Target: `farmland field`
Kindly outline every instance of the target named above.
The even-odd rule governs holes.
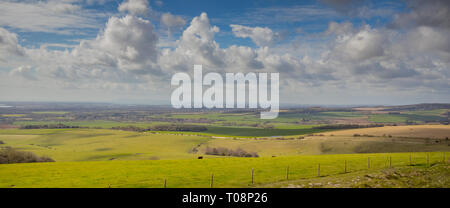
[[[371,157],[371,170],[379,170],[389,167],[389,157],[391,157],[391,166],[408,166],[410,153],[392,153],[388,154],[356,154],[334,155],[273,157],[251,158],[214,158],[202,160],[191,160],[187,159],[173,160],[110,161],[74,162],[39,163],[27,164],[12,164],[0,165],[0,187],[126,187],[149,187],[162,188],[164,180],[167,179],[167,187],[209,187],[211,173],[215,176],[214,187],[249,187],[262,185],[268,183],[280,182],[285,180],[287,166],[289,166],[289,174],[291,179],[307,178],[317,178],[317,167],[320,162],[321,176],[333,176],[341,175],[344,171],[344,161],[347,161],[347,172],[353,172],[367,170],[367,158]],[[427,162],[426,157],[427,153],[413,153],[412,162],[417,165],[424,166]],[[441,163],[443,159],[443,153],[429,153],[429,164]],[[251,184],[251,168],[254,168],[254,185]]]
[[[39,155],[46,155],[51,157],[57,161],[79,161],[102,160],[129,159],[127,160],[146,159],[165,159],[188,158],[192,158],[196,155],[189,154],[190,150],[197,145],[208,141],[209,137],[203,137],[186,135],[182,136],[130,132],[126,131],[95,129],[39,129],[35,130],[0,130],[0,139],[6,143],[2,146],[8,145],[19,150],[31,151]]]
[[[255,152],[264,157],[290,155],[339,154],[364,153],[393,152],[450,151],[449,141],[444,138],[450,137],[450,127],[441,125],[419,125],[417,126],[402,126],[333,131],[325,133],[310,134],[299,136],[249,138],[245,137],[222,137],[202,135],[198,135],[194,132],[190,133],[176,132],[138,132],[104,129],[8,129],[0,130],[0,140],[4,142],[0,146],[10,146],[19,150],[31,151],[39,155],[48,156],[58,161],[126,160],[191,159],[203,154],[206,147],[222,147],[234,149],[240,148],[250,152]],[[354,137],[355,133],[359,132],[360,136]],[[392,135],[390,137],[382,135]]]
[[[309,187],[310,182],[320,183],[343,180],[343,187],[376,186],[369,182],[355,184],[346,182],[365,174],[378,174],[381,178],[390,173],[389,164],[408,175],[411,167],[422,173],[433,170],[433,174],[437,179],[448,174],[448,169],[442,162],[447,161],[450,150],[450,126],[444,125],[448,116],[448,109],[397,110],[386,108],[330,109],[315,108],[284,110],[277,119],[266,121],[259,119],[259,112],[193,112],[105,110],[94,111],[72,110],[65,108],[61,110],[48,109],[40,110],[17,110],[1,113],[0,138],[0,149],[8,147],[18,151],[32,152],[38,156],[47,156],[56,162],[48,163],[0,164],[0,187],[162,187],[165,179],[168,187],[208,187],[211,174],[215,176],[214,187]],[[254,154],[257,158],[244,158],[233,156],[226,156],[222,153],[212,154],[207,149],[224,149],[228,151],[242,151]],[[179,131],[163,127],[178,126],[204,126],[203,130]],[[448,187],[448,181],[427,184],[438,187]],[[249,180],[252,168],[254,172],[254,185]],[[284,178],[289,165],[289,182]],[[343,165],[347,163],[347,173],[343,175]],[[321,178],[316,177],[319,162]]]

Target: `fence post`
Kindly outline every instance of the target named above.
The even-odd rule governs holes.
[[[370,169],[370,157],[368,157],[368,169]]]
[[[427,166],[429,166],[429,153],[427,153]]]
[[[255,183],[254,182],[254,170],[252,167],[251,176],[251,184]]]
[[[344,165],[344,173],[347,173],[347,160],[345,160]]]
[[[389,166],[391,169],[392,165],[392,158],[393,157],[389,156]]]
[[[445,163],[445,152],[443,152],[443,163]]]
[[[410,152],[409,159],[409,165],[412,166],[412,158],[411,160],[412,155],[411,157],[412,154]]]
[[[213,179],[214,177],[213,176],[215,175],[211,174],[210,188],[213,188]]]
[[[320,162],[318,165],[318,177],[320,177]]]
[[[289,174],[289,166],[287,166],[286,171],[286,180],[288,180]]]
[[[166,188],[166,183],[167,185],[166,180],[166,179],[164,179],[164,188]]]

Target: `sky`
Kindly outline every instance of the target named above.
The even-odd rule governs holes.
[[[254,1],[170,0],[1,0],[0,5],[0,101],[47,101],[104,102],[138,104],[170,104],[170,95],[174,88],[170,82],[172,75],[178,72],[193,73],[193,64],[202,64],[205,72],[233,73],[266,72],[280,74],[280,104],[363,105],[392,105],[422,103],[450,102],[450,1],[442,0],[377,1],[337,0],[297,1],[258,0]]]

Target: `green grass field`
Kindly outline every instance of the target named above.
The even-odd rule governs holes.
[[[185,124],[202,125],[207,126],[208,130],[203,132],[177,132],[190,135],[195,134],[211,136],[240,137],[258,137],[275,136],[298,135],[325,132],[325,129],[314,129],[313,127],[320,125],[297,125],[293,124],[277,123],[273,129],[268,129],[245,126],[225,126],[218,124],[189,123]],[[108,128],[117,127],[134,126],[142,128],[146,128],[157,125],[169,125],[172,123],[166,122],[127,122],[105,121],[66,121],[62,122],[56,121],[20,121],[13,124],[20,126],[29,125],[58,124],[62,124],[70,126],[76,126],[92,128]]]
[[[264,186],[275,187],[286,182],[286,168],[289,167],[289,179],[306,181],[320,179],[330,181],[348,174],[358,174],[362,171],[380,171],[389,166],[389,157],[392,157],[392,165],[398,167],[408,167],[410,154],[415,167],[426,167],[428,154],[430,166],[445,159],[442,152],[449,152],[447,126],[416,125],[380,128],[372,128],[382,132],[368,133],[370,129],[358,129],[360,136],[355,136],[350,130],[332,131],[313,128],[319,125],[301,125],[292,121],[298,120],[288,114],[276,122],[269,123],[273,128],[252,127],[254,114],[240,115],[243,120],[235,120],[243,124],[228,126],[226,122],[236,118],[228,115],[219,114],[214,116],[223,119],[210,123],[197,123],[197,125],[206,125],[208,130],[204,132],[174,132],[166,131],[138,132],[115,130],[109,129],[113,127],[131,125],[145,128],[152,125],[169,124],[169,122],[150,122],[84,121],[15,121],[15,125],[62,123],[66,125],[89,127],[69,129],[0,129],[0,147],[10,146],[18,150],[33,152],[39,156],[48,156],[54,159],[54,163],[0,164],[0,187],[162,187],[165,179],[168,187],[209,187],[211,174],[214,174],[214,187],[257,187]],[[258,152],[259,158],[244,158],[204,155],[206,147],[223,147],[233,149],[241,148],[248,152]],[[325,112],[316,114],[316,119],[335,117],[360,119],[362,114],[349,112]],[[437,116],[435,111],[412,116],[426,117]],[[395,115],[387,115],[378,119],[396,120]],[[347,171],[352,173],[343,174],[345,160],[347,164]],[[252,168],[254,172],[254,184],[250,183]],[[416,138],[408,136],[412,132],[421,136]],[[321,178],[317,177],[319,163]],[[204,156],[202,160],[197,159],[199,155]],[[370,170],[367,163],[370,157]],[[293,185],[305,184],[298,182]]]
[[[316,178],[318,174],[318,166],[320,162],[320,175],[331,177],[342,175],[344,171],[344,161],[347,161],[347,172],[363,171],[368,169],[367,161],[370,156],[372,170],[378,170],[389,167],[389,156],[392,166],[404,166],[409,165],[409,153],[390,153],[388,154],[354,154],[303,156],[248,158],[212,158],[200,160],[183,159],[179,160],[151,160],[127,161],[64,162],[20,164],[6,164],[0,165],[0,187],[138,187],[163,187],[164,180],[167,179],[167,187],[209,187],[211,174],[214,174],[214,187],[251,187],[286,180],[286,169],[289,165],[289,176],[291,180],[303,178]],[[435,153],[412,153],[412,164],[423,166],[427,164],[427,154],[429,154],[429,164],[443,162],[443,153],[433,152]],[[251,172],[254,168],[254,185],[251,184]]]
[[[39,155],[44,155],[49,156],[57,161],[72,161],[113,160],[173,159],[188,158],[193,158],[196,156],[188,152],[194,147],[207,141],[211,138],[207,137],[182,135],[169,135],[131,132],[126,131],[99,129],[40,129],[30,130],[8,129],[6,130],[0,130],[0,140],[6,143],[0,146],[10,146],[19,150],[31,151]]]
[[[378,114],[370,115],[369,119],[368,120],[372,122],[381,123],[403,123],[409,121],[409,122],[422,123],[430,121],[438,121],[445,120],[445,118],[440,116],[434,111],[426,111],[422,112],[415,112],[413,113],[411,112],[403,114],[392,114],[394,115],[386,114]]]
[[[33,152],[40,156],[49,156],[58,162],[73,161],[135,160],[180,159],[191,159],[204,154],[206,147],[223,147],[233,149],[241,148],[248,152],[255,152],[262,157],[302,155],[335,154],[370,153],[397,152],[442,151],[450,151],[450,146],[444,141],[437,143],[426,138],[382,137],[364,136],[354,137],[350,135],[336,135],[332,136],[319,134],[299,137],[289,136],[282,138],[263,137],[259,138],[242,138],[213,136],[216,134],[188,132],[136,132],[106,129],[0,129],[0,141],[4,142],[0,147],[10,146],[18,150],[29,151]],[[235,131],[241,130],[245,133],[246,127]],[[428,130],[432,135],[432,127]],[[310,133],[308,127],[305,132]],[[208,155],[206,157],[218,157]]]
[[[375,170],[365,170],[325,177],[320,177],[304,179],[294,179],[294,180],[263,184],[257,187],[284,188],[364,188],[435,188],[450,187],[450,169],[448,164],[440,163],[435,163],[429,166],[425,165],[402,166]]]

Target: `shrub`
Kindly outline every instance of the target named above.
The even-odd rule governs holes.
[[[112,127],[112,129],[117,130],[130,131],[141,132],[145,131],[145,129],[138,127],[130,125],[128,126],[122,126]]]
[[[238,148],[235,150],[230,149],[222,147],[213,148],[207,147],[205,151],[205,154],[210,155],[226,156],[245,157],[259,157],[259,156],[256,152],[252,152],[250,153],[240,148]]]
[[[19,127],[22,129],[53,129],[70,128],[82,128],[79,126],[71,126],[63,124],[59,123],[61,124],[52,124],[34,125],[26,125]]]
[[[199,132],[205,131],[208,129],[204,126],[192,125],[170,124],[172,125],[157,125],[149,128],[148,130],[157,131],[182,131]]]
[[[366,125],[350,124],[334,124],[332,125],[326,125],[314,127],[312,128],[317,129],[349,129],[364,128],[381,127],[385,126],[382,124],[370,124]]]
[[[43,156],[44,157],[39,157],[33,153],[32,152],[18,151],[10,147],[6,147],[1,149],[0,150],[0,164],[22,163],[43,162],[54,162],[54,160],[49,157]]]
[[[1,140],[0,140],[0,144],[6,144]]]

